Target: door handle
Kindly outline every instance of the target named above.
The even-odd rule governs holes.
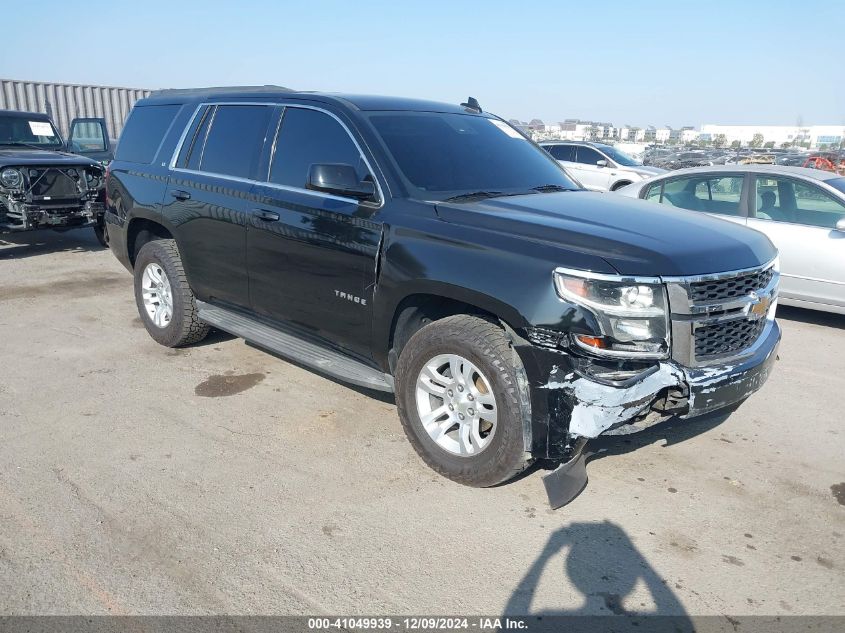
[[[255,217],[264,221],[271,222],[278,221],[280,217],[279,213],[272,211],[264,209],[254,209],[254,213]]]
[[[171,190],[170,195],[174,198],[182,201],[187,200],[191,198],[191,194],[185,191],[181,190]]]

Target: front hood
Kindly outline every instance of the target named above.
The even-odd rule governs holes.
[[[73,154],[58,151],[29,149],[16,147],[12,148],[6,148],[0,147],[0,166],[45,165],[43,164],[56,165],[86,165],[99,164],[88,158]]]
[[[438,214],[444,221],[556,245],[563,249],[601,257],[621,274],[649,276],[673,276],[707,274],[755,267],[769,262],[777,255],[776,249],[762,233],[699,213],[661,206],[612,194],[585,192],[561,192],[496,198],[474,202],[449,203],[443,202],[436,205]]]

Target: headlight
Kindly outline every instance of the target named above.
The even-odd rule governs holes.
[[[0,184],[9,189],[17,189],[23,184],[23,177],[20,171],[14,168],[4,168],[0,174]]]
[[[573,335],[574,343],[599,355],[613,357],[664,358],[669,354],[669,332],[668,303],[664,285],[656,278],[643,279],[609,275],[598,275],[586,272],[567,269],[556,269],[554,277],[557,292],[561,298],[581,306],[589,311],[595,316],[601,330],[600,336]]]

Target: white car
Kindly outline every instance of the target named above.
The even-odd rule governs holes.
[[[654,167],[645,166],[640,162],[609,145],[597,143],[558,141],[546,141],[538,144],[547,151],[586,188],[595,191],[614,191],[625,186],[659,174],[666,173],[666,170]]]
[[[781,276],[779,302],[783,304],[845,314],[845,177],[836,173],[797,167],[770,165],[727,165],[682,169],[621,188],[618,194],[705,213],[756,229],[767,235],[780,252]]]

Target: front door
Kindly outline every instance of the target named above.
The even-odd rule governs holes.
[[[611,169],[606,158],[594,149],[586,146],[577,146],[576,155],[575,174],[579,181],[588,189],[600,191],[605,191],[609,188]],[[598,165],[598,161],[605,161],[606,165],[602,166]]]
[[[254,311],[268,318],[293,322],[347,350],[369,357],[371,346],[372,301],[376,276],[376,263],[382,228],[377,216],[377,205],[309,190],[305,187],[311,164],[345,164],[354,166],[362,180],[372,176],[357,144],[339,120],[323,110],[301,107],[286,107],[283,113],[266,184],[257,186],[257,205],[251,214],[247,236],[247,249],[251,303]]]
[[[105,120],[101,118],[76,118],[71,121],[68,137],[68,150],[73,153],[82,155],[97,161],[110,161],[113,157],[113,152],[107,131]]]
[[[845,233],[836,229],[837,222],[845,217],[845,205],[818,187],[805,181],[777,176],[773,177],[758,174],[755,180],[756,202],[754,217],[749,217],[748,225],[766,234],[779,250],[781,270],[780,294],[784,297],[845,308]]]

